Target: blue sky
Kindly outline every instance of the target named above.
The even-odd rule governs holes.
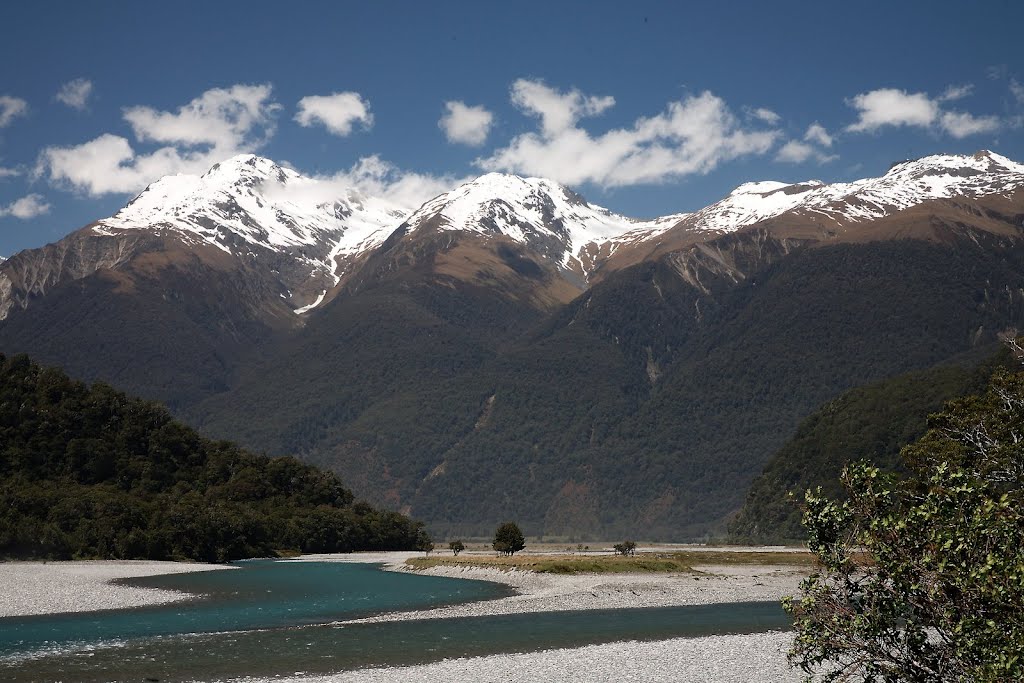
[[[231,153],[252,152],[413,205],[465,178],[491,170],[552,177],[571,186],[592,201],[628,215],[647,217],[701,208],[745,181],[820,179],[829,182],[883,174],[895,160],[941,152],[969,153],[984,148],[1024,161],[1024,57],[1019,34],[1024,22],[1024,4],[1018,1],[859,3],[465,2],[84,3],[35,1],[0,5],[0,256],[51,242],[93,220],[110,215],[165,172],[197,172]]]

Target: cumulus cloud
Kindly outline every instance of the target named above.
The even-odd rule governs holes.
[[[959,100],[969,96],[973,91],[974,86],[971,83],[958,86],[949,86],[938,98],[938,102],[946,102]]]
[[[566,184],[591,182],[608,187],[664,182],[671,178],[712,171],[719,163],[747,155],[767,153],[778,137],[778,130],[746,130],[723,100],[708,92],[669,103],[665,111],[655,116],[640,118],[630,127],[611,130],[595,137],[577,124],[583,117],[599,115],[614,104],[614,98],[586,96],[576,90],[561,92],[541,82],[520,79],[511,88],[511,100],[521,111],[540,119],[540,130],[516,136],[506,147],[497,150],[489,157],[477,159],[475,163],[484,170],[504,171],[549,177]]]
[[[971,135],[994,132],[1000,129],[1002,121],[996,116],[976,116],[963,112],[943,112],[939,119],[939,126],[955,138],[960,139]]]
[[[6,95],[0,95],[0,129],[8,126],[16,117],[26,115],[28,111],[28,106],[26,101],[22,99]]]
[[[781,147],[774,160],[785,163],[802,163],[813,160],[819,163],[826,163],[837,159],[838,155],[827,153],[823,148],[831,148],[834,139],[820,123],[814,122],[809,126],[801,140],[789,140]]]
[[[93,83],[89,80],[82,78],[77,78],[62,85],[55,96],[56,100],[74,109],[81,111],[86,108],[93,89]]]
[[[813,146],[803,142],[795,140],[790,140],[782,146],[776,156],[777,161],[789,163],[803,163],[815,156],[817,150]]]
[[[781,116],[772,110],[765,108],[757,108],[753,109],[748,109],[748,114],[753,118],[774,126],[781,120]]]
[[[321,187],[326,192],[324,200],[339,196],[345,189],[354,188],[368,195],[386,199],[408,210],[414,210],[427,201],[471,179],[467,177],[458,177],[450,175],[440,175],[422,174],[401,169],[377,156],[363,157],[350,168],[332,175],[318,177]]]
[[[821,124],[814,122],[808,128],[804,136],[805,141],[816,143],[825,147],[831,147],[833,143],[833,138]]]
[[[320,124],[333,134],[340,136],[348,136],[356,123],[360,123],[364,129],[369,129],[373,123],[373,117],[369,107],[369,102],[356,92],[341,92],[323,96],[304,96],[298,103],[298,112],[293,119],[305,128]]]
[[[540,119],[543,132],[547,135],[554,135],[574,127],[580,118],[599,115],[615,104],[614,98],[610,96],[586,96],[576,89],[563,93],[549,87],[541,81],[533,81],[526,79],[519,79],[513,83],[510,94],[511,102],[521,110]]]
[[[473,146],[480,146],[485,142],[493,122],[493,114],[482,106],[469,106],[460,101],[449,101],[445,103],[446,112],[438,122],[438,126],[443,130],[448,141]]]
[[[137,139],[141,142],[153,142],[188,146],[207,145],[223,148],[238,147],[256,127],[264,128],[266,138],[274,133],[273,116],[282,107],[270,101],[271,85],[236,85],[227,89],[217,88],[209,90],[174,112],[166,112],[143,106],[130,107],[124,110],[124,119],[130,124]]]
[[[21,198],[6,206],[0,206],[0,216],[12,216],[19,219],[26,220],[31,219],[49,212],[51,207],[40,194],[33,193]]]
[[[47,147],[40,154],[34,173],[37,177],[47,176],[52,183],[63,184],[92,196],[137,192],[164,175],[179,173],[202,173],[215,163],[236,154],[256,150],[273,134],[275,114],[281,106],[271,100],[271,87],[267,85],[237,85],[227,89],[211,89],[172,113],[141,106],[126,109],[122,114],[131,127],[138,143],[154,143],[166,145],[148,153],[139,153],[127,138],[111,134],[105,134],[80,145],[68,147]]]
[[[859,120],[846,128],[851,132],[872,132],[884,126],[898,126],[902,125],[928,127],[938,118],[939,106],[924,93],[910,93],[895,89],[879,89],[871,92],[856,95],[847,103],[859,111]]]
[[[1002,126],[1001,120],[994,116],[976,116],[966,112],[944,111],[939,105],[945,102],[960,99],[970,93],[969,86],[954,86],[938,97],[933,99],[925,93],[911,93],[901,90],[885,88],[857,95],[847,102],[859,112],[858,120],[845,129],[851,132],[874,132],[886,126],[907,126],[924,128],[946,133],[958,139],[971,135],[996,131]]]
[[[776,161],[787,163],[802,163],[812,160],[822,164],[838,159],[838,155],[826,153],[813,145],[802,141],[794,140],[790,140],[782,146],[776,156]]]

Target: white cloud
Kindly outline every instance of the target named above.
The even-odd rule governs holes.
[[[748,113],[751,117],[771,125],[775,125],[781,120],[781,116],[772,110],[765,108],[757,108],[753,109],[749,109]]]
[[[18,116],[26,115],[28,111],[28,106],[26,101],[22,99],[6,95],[0,95],[0,128],[6,127]]]
[[[324,200],[339,196],[344,189],[355,188],[368,195],[386,199],[408,210],[414,210],[427,201],[471,179],[467,177],[460,178],[450,175],[438,176],[407,171],[401,169],[377,156],[363,157],[349,169],[329,176],[318,177],[322,189],[325,193]]]
[[[851,132],[872,132],[884,126],[898,126],[903,125],[929,127],[939,115],[939,106],[924,93],[915,93],[911,94],[901,90],[891,89],[880,89],[857,95],[847,102],[859,112],[859,120],[846,128]]]
[[[273,115],[282,107],[270,101],[271,85],[235,85],[228,89],[217,88],[209,90],[178,109],[176,113],[160,111],[144,106],[125,108],[124,118],[131,126],[138,141],[163,143],[188,146],[207,145],[223,148],[237,148],[257,126],[265,128],[267,137],[273,134]]]
[[[105,134],[80,145],[68,147],[47,147],[40,154],[35,171],[37,177],[46,175],[52,183],[64,184],[92,196],[114,193],[133,193],[165,175],[180,173],[202,173],[215,163],[236,154],[256,150],[273,134],[274,116],[281,106],[271,100],[270,85],[249,86],[237,85],[227,89],[211,89],[174,112],[161,112],[148,107],[134,107],[124,110],[124,118],[130,124],[139,143],[154,142],[168,144],[148,153],[138,153],[126,137]]]
[[[973,91],[974,86],[971,83],[958,86],[949,86],[938,98],[938,102],[944,102],[960,100],[970,95]]]
[[[369,108],[369,103],[356,92],[342,92],[324,96],[304,96],[298,103],[298,112],[294,118],[302,127],[310,127],[318,123],[323,125],[332,133],[339,136],[346,136],[350,134],[355,123],[360,123],[364,129],[369,129],[373,123],[373,116]]]
[[[813,157],[817,152],[816,148],[806,143],[795,140],[790,140],[782,146],[776,156],[777,161],[789,163],[802,163]]]
[[[958,139],[977,134],[994,132],[1000,129],[1002,122],[997,116],[984,116],[976,117],[968,113],[960,112],[943,112],[939,120],[939,124],[943,130]]]
[[[55,97],[60,102],[72,108],[80,111],[85,109],[93,89],[93,83],[89,80],[82,78],[77,78],[62,85]]]
[[[838,159],[838,155],[832,154],[827,154],[814,146],[805,142],[794,140],[790,140],[781,147],[775,158],[777,161],[785,163],[802,163],[812,160],[822,164]]]
[[[13,168],[4,167],[0,166],[0,179],[5,178],[15,177],[21,175],[21,171],[19,169]]]
[[[807,129],[802,140],[790,140],[781,147],[775,157],[776,161],[786,163],[804,163],[810,160],[814,160],[820,164],[826,163],[837,159],[838,155],[828,153],[820,148],[830,148],[834,142],[833,138],[820,123],[814,122]]]
[[[473,146],[480,146],[485,142],[493,122],[493,114],[482,106],[469,106],[460,101],[449,101],[445,103],[446,112],[438,122],[439,127],[443,130],[448,141]]]
[[[0,205],[0,216],[12,216],[19,219],[26,220],[48,213],[51,208],[42,195],[33,193],[19,199],[5,207]]]
[[[550,135],[559,133],[573,127],[580,118],[601,114],[616,103],[612,96],[585,96],[576,89],[561,93],[549,87],[542,82],[519,79],[513,83],[511,90],[511,102],[522,111],[540,118],[544,133]]]
[[[1023,85],[1015,79],[1010,79],[1009,86],[1011,93],[1019,104],[1024,105],[1024,85]]]
[[[631,127],[611,130],[595,138],[577,124],[580,118],[601,113],[614,104],[612,97],[599,98],[584,96],[578,91],[559,92],[538,81],[517,80],[512,86],[511,100],[523,111],[541,119],[541,130],[516,136],[507,146],[475,162],[481,169],[545,176],[566,184],[595,183],[607,187],[663,182],[674,177],[708,172],[724,161],[751,154],[764,154],[772,147],[779,134],[776,130],[745,130],[723,100],[708,92],[669,103],[664,112],[652,117],[638,119]]]
[[[925,128],[946,133],[958,139],[971,135],[997,131],[1004,123],[996,116],[975,116],[967,112],[945,111],[938,105],[944,102],[961,98],[970,93],[970,86],[956,86],[948,89],[938,98],[932,99],[925,93],[914,93],[893,89],[881,89],[858,95],[847,102],[859,112],[859,120],[845,129],[851,132],[874,132],[885,126],[909,126]]]
[[[803,139],[808,142],[816,143],[825,147],[831,147],[833,143],[833,138],[822,125],[817,122],[813,122],[808,128]]]
[[[266,186],[262,189],[270,197],[280,200],[290,200],[302,204],[330,202],[350,195],[353,190],[366,195],[361,200],[383,199],[390,203],[408,211],[415,210],[427,201],[471,179],[444,175],[438,176],[413,172],[402,169],[374,155],[360,159],[348,169],[332,174],[313,175],[310,182]]]

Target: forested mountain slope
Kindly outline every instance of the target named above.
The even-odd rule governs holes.
[[[898,456],[902,447],[915,441],[926,431],[928,416],[939,411],[948,400],[983,391],[996,367],[1014,367],[1011,356],[1004,351],[979,363],[973,353],[958,362],[905,374],[851,390],[828,402],[803,421],[792,438],[773,455],[752,485],[742,508],[729,525],[730,539],[742,543],[789,543],[806,541],[806,534],[801,524],[800,503],[806,490],[821,487],[826,496],[836,498],[844,495],[839,479],[843,467],[851,462],[865,460],[885,470],[902,471],[904,461]]]
[[[286,457],[270,458],[254,455],[230,443],[209,441],[174,419],[159,405],[128,397],[104,384],[87,385],[71,380],[61,371],[36,365],[24,356],[0,357],[0,557],[68,559],[92,558],[229,560],[291,552],[341,552],[355,550],[413,549],[423,536],[422,527],[403,516],[358,503],[335,475]]]
[[[438,533],[483,535],[512,517],[530,534],[566,537],[638,535],[679,540],[718,534],[743,503],[746,489],[808,414],[846,390],[985,349],[1024,324],[1024,166],[984,150],[971,156],[938,155],[897,163],[883,175],[849,183],[749,182],[705,209],[644,221],[619,216],[548,180],[493,174],[471,181],[407,213],[354,191],[324,198],[322,185],[255,156],[235,157],[200,177],[171,177],[156,183],[112,218],[102,219],[47,247],[16,254],[0,266],[0,352],[28,352],[89,381],[101,379],[165,403],[188,423],[270,455],[290,455],[331,468],[363,498],[422,518]]]

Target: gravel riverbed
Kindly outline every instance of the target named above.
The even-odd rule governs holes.
[[[302,676],[268,679],[252,679],[247,683],[463,683],[468,682],[507,683],[565,682],[608,683],[626,680],[647,683],[789,683],[803,680],[803,674],[790,668],[785,657],[794,636],[786,631],[743,635],[721,635],[647,642],[629,641],[579,647],[446,660],[431,664],[358,670],[326,676]],[[478,616],[548,611],[695,605],[728,602],[775,600],[796,593],[807,569],[788,565],[708,565],[697,565],[695,574],[557,575],[485,568],[442,566],[416,571],[430,575],[496,581],[512,586],[518,594],[502,599],[416,611],[387,614],[360,620],[365,622]],[[356,561],[380,563],[392,571],[411,571],[403,563],[413,553],[380,553],[360,556],[308,556],[302,560]]]
[[[20,562],[0,563],[0,617],[20,616],[115,609],[168,603],[191,599],[192,595],[176,591],[125,586],[111,583],[115,579],[130,578],[178,573],[230,569],[228,566],[193,563],[142,561],[72,561],[68,562]]]
[[[802,680],[801,674],[788,666],[785,654],[792,641],[791,633],[771,632],[761,634],[708,636],[647,642],[629,641],[565,649],[555,649],[536,652],[453,659],[424,665],[357,670],[326,676],[298,676],[269,679],[248,679],[246,683],[522,683],[609,683],[623,681],[642,683],[788,683]]]
[[[467,566],[438,566],[421,570],[411,570],[403,563],[413,553],[378,553],[365,555],[319,555],[302,558],[309,560],[380,563],[390,570],[467,579],[494,581],[512,586],[518,594],[505,598],[424,610],[384,614],[355,621],[374,622],[413,619],[465,617],[537,612],[640,607],[666,607],[753,601],[777,601],[798,591],[800,581],[807,573],[807,568],[785,565],[697,565],[694,573],[597,574],[563,575]]]
[[[249,679],[249,683],[306,683],[483,681],[508,683],[546,681],[621,681],[699,683],[785,683],[802,680],[800,673],[790,669],[784,656],[792,641],[792,633],[772,632],[746,635],[722,635],[648,642],[630,641],[580,647],[447,660],[425,665],[357,670],[326,676],[301,676]],[[566,610],[678,606],[774,599],[796,592],[806,569],[785,565],[698,565],[693,574],[559,575],[469,567],[436,567],[418,571],[423,574],[502,582],[513,587],[518,594],[506,598],[425,610],[381,615],[360,621],[448,618]],[[164,562],[100,561],[92,562],[17,562],[0,564],[0,617],[122,608],[187,600],[192,596],[174,591],[128,587],[111,583],[114,579],[230,568],[219,565]],[[403,562],[414,553],[377,553],[345,555],[307,556],[297,561],[320,560],[382,564],[391,571],[410,571]]]

